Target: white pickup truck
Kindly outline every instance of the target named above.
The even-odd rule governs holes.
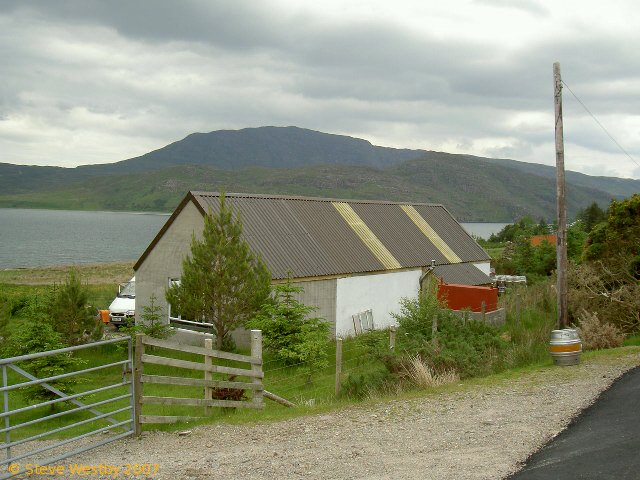
[[[134,322],[135,312],[135,275],[130,281],[119,286],[119,292],[117,296],[112,302],[109,307],[109,319],[110,323],[116,326],[126,325]]]

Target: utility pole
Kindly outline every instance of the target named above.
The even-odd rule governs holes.
[[[559,61],[553,64],[554,82],[555,128],[556,165],[557,187],[557,222],[558,226],[556,252],[557,256],[557,305],[558,329],[565,329],[567,324],[567,237],[565,191],[565,179],[564,156],[562,101],[562,84]]]

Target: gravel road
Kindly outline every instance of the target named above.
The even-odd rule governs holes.
[[[512,378],[472,382],[453,386],[440,393],[434,393],[417,398],[362,404],[330,413],[255,425],[215,425],[195,427],[188,436],[180,436],[176,433],[150,432],[137,439],[119,441],[75,457],[70,461],[92,465],[159,464],[157,474],[132,477],[160,479],[266,478],[357,479],[500,479],[517,470],[528,456],[561,431],[579,411],[587,406],[623,372],[640,363],[640,356],[637,349],[624,356],[603,356],[583,362],[578,366],[541,369]],[[89,478],[113,478],[93,475]],[[126,478],[121,472],[118,478]]]

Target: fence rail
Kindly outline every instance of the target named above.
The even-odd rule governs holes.
[[[208,415],[211,407],[260,409],[264,408],[263,401],[262,335],[260,330],[251,330],[251,355],[242,355],[213,349],[210,339],[205,340],[205,347],[181,344],[140,335],[136,336],[136,354],[134,374],[135,396],[135,431],[138,436],[141,432],[142,424],[153,423],[171,423],[196,420],[204,417],[177,415],[142,415],[143,405],[162,405],[204,407],[204,416]],[[177,385],[191,387],[203,387],[204,398],[156,396],[143,394],[145,384]],[[204,378],[163,375],[151,375],[144,372],[144,364],[162,366],[204,372]],[[146,345],[180,352],[201,355],[205,358],[202,362],[198,362],[145,353]],[[247,363],[249,368],[230,367],[213,363],[215,359]],[[236,399],[213,397],[230,391]],[[253,394],[250,400],[241,400],[246,390]],[[213,379],[213,374],[229,375],[228,379]],[[234,377],[246,377],[249,381],[236,381]]]
[[[130,337],[126,337],[9,358],[0,359],[0,367],[2,371],[2,384],[0,391],[3,397],[3,408],[0,417],[3,421],[3,428],[0,428],[0,434],[4,434],[4,441],[0,446],[4,451],[4,458],[0,458],[0,480],[7,479],[25,472],[25,467],[18,468],[7,473],[7,466],[23,460],[36,458],[38,465],[49,465],[94,448],[134,434],[134,386],[132,381],[127,378],[127,373],[133,371],[132,344]],[[127,342],[127,359],[39,379],[17,364],[52,356],[65,354],[91,348]],[[122,381],[77,393],[67,394],[56,388],[53,384],[56,380],[66,379],[118,366],[122,366]],[[18,389],[32,386],[40,386],[58,397],[53,399],[17,408],[11,409],[11,399],[10,394]],[[75,413],[91,413],[90,417],[54,428],[43,428],[37,433],[18,439],[14,438],[17,431],[52,420],[72,418]],[[108,422],[109,424],[69,438],[35,446],[27,446],[32,442],[42,439],[48,436],[88,425],[97,421]],[[74,403],[75,408],[17,423],[12,423],[11,418],[47,406],[54,407],[62,402]],[[66,446],[95,435],[99,433],[115,433],[108,437],[50,457],[41,457],[40,454]],[[110,396],[106,399],[91,403],[85,403],[80,398],[106,392],[129,385],[128,394]],[[104,412],[97,408],[129,399],[129,405]],[[124,412],[129,412],[129,419],[119,420],[114,417]],[[10,373],[13,377],[23,378],[27,380],[9,383]],[[22,446],[19,453],[12,453],[12,447]],[[109,432],[114,429],[125,429],[122,433]]]

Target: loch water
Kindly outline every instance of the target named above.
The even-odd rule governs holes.
[[[0,209],[0,268],[16,268],[126,261],[134,261],[141,255],[168,219],[170,214],[160,213],[111,212],[53,210],[35,209],[5,209]],[[461,223],[470,234],[485,238],[502,229],[506,223]]]

